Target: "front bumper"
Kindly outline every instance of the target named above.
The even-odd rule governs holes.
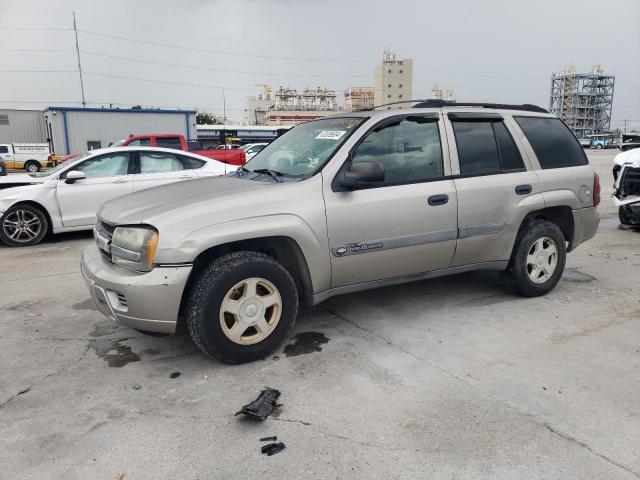
[[[119,324],[139,330],[162,333],[175,333],[181,300],[192,266],[177,266],[157,267],[146,273],[137,273],[112,264],[104,259],[96,245],[92,245],[83,252],[81,262],[81,271],[91,295],[99,311]]]
[[[596,207],[587,207],[573,210],[572,209],[574,230],[573,233],[573,237],[569,245],[568,251],[574,250],[577,246],[593,237],[596,233],[600,220]]]

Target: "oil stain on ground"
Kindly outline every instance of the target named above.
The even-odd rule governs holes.
[[[140,361],[139,355],[132,351],[131,347],[121,344],[117,341],[113,341],[105,339],[100,339],[96,340],[92,340],[89,345],[96,353],[99,358],[101,358],[107,362],[109,367],[120,368],[130,363]]]
[[[118,329],[118,325],[114,321],[110,320],[103,320],[95,324],[94,329],[90,334],[93,337],[100,337],[114,333]]]
[[[76,303],[72,306],[73,309],[78,310],[97,310],[94,303],[92,299],[89,298],[89,299]]]
[[[596,278],[588,274],[583,273],[576,269],[566,268],[563,273],[562,278],[563,280],[568,282],[583,283],[588,283],[596,280]]]
[[[329,339],[323,333],[317,332],[303,332],[296,335],[294,339],[294,342],[284,347],[284,353],[286,357],[296,356],[300,355],[323,351],[321,345],[328,343]]]

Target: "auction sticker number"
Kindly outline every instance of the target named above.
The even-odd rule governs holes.
[[[339,130],[326,130],[321,132],[316,136],[316,139],[339,140],[346,132],[347,131]]]

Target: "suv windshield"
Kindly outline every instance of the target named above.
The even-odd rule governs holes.
[[[244,166],[249,171],[264,172],[270,170],[280,175],[294,177],[310,177],[323,167],[327,160],[367,118],[361,117],[343,117],[339,118],[330,118],[312,121],[298,125],[282,136],[278,138],[263,149]]]

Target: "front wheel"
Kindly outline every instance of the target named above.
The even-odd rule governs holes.
[[[234,364],[244,363],[264,358],[277,348],[287,337],[294,325],[298,310],[298,292],[291,274],[273,258],[258,252],[244,251],[231,253],[220,257],[204,268],[193,284],[187,298],[185,311],[187,328],[195,344],[204,352],[223,362]]]
[[[522,296],[529,297],[544,295],[553,289],[560,279],[564,269],[566,258],[566,243],[562,232],[556,224],[545,220],[535,220],[522,228],[518,235],[514,249],[508,268],[505,273],[507,282],[511,289]]]
[[[25,165],[25,169],[30,173],[36,173],[40,171],[41,167],[39,163],[40,162],[32,161],[28,161]]]
[[[30,205],[16,205],[8,210],[2,218],[0,232],[0,240],[10,246],[30,246],[41,242],[46,235],[48,230],[48,223],[47,218],[43,212],[38,208]]]

